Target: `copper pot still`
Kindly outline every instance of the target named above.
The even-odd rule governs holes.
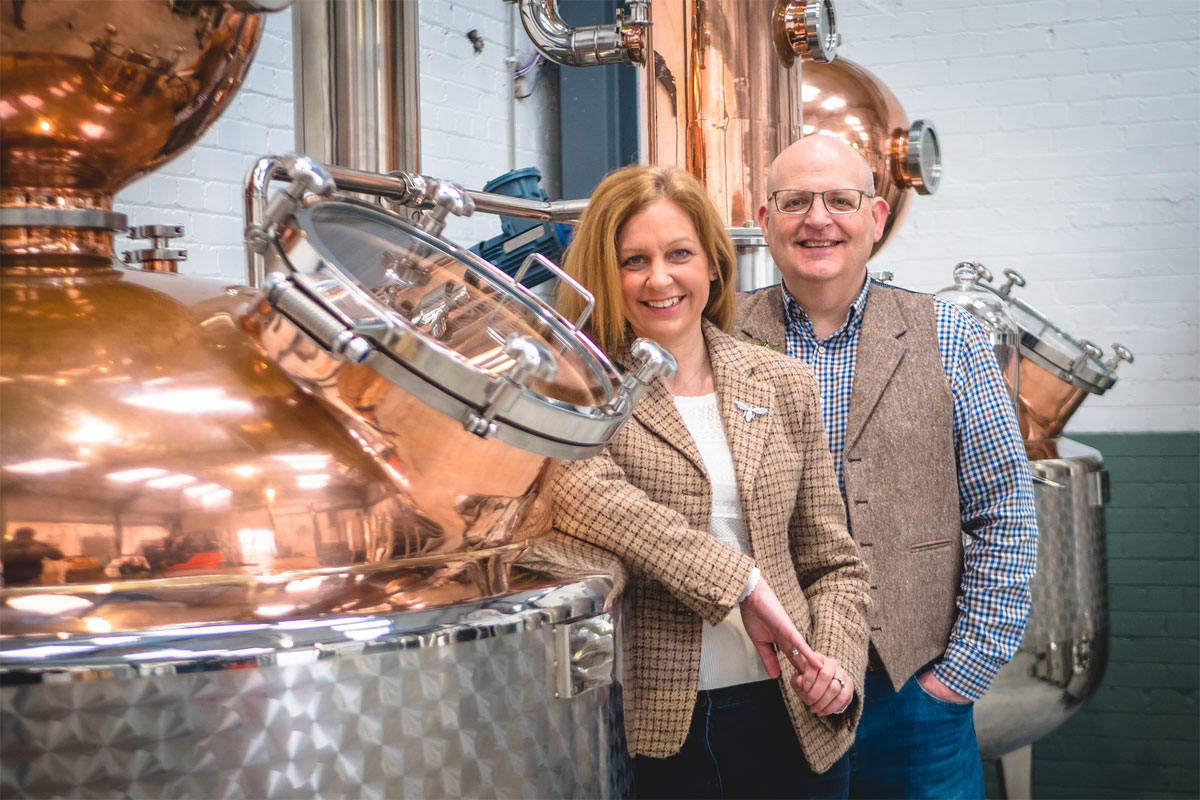
[[[881,238],[873,247],[872,257],[881,251],[894,231],[902,225],[909,211],[914,194],[931,195],[937,191],[943,173],[940,144],[936,128],[927,120],[910,121],[896,96],[880,79],[868,70],[840,56],[835,62],[806,64],[802,89],[803,103],[803,135],[826,135],[839,139],[862,154],[871,166],[877,195],[887,201],[891,210]]]
[[[1,614],[8,634],[126,630],[165,624],[293,612],[354,590],[359,602],[377,602],[386,580],[367,591],[348,576],[324,576],[305,582],[255,580],[260,573],[379,561],[396,550],[394,484],[343,426],[258,353],[239,327],[238,314],[253,294],[218,282],[120,268],[113,252],[113,233],[126,228],[125,216],[111,211],[115,191],[188,148],[225,109],[246,74],[260,37],[269,0],[236,3],[139,0],[8,3],[0,7],[0,108],[0,175],[3,184],[0,360],[2,401],[0,491],[6,534],[26,526],[64,555],[8,579]],[[116,583],[137,589],[137,602],[101,604],[93,600]],[[70,606],[50,596],[93,599]],[[4,542],[8,562],[17,543]]]
[[[423,273],[408,311],[454,325],[470,310],[478,349],[464,356],[447,341],[426,342],[411,323],[358,297],[362,325],[353,363],[331,365],[318,331],[296,327],[259,291],[173,274],[121,269],[113,251],[113,232],[125,229],[126,219],[111,210],[114,191],[186,149],[226,107],[245,75],[263,28],[259,10],[281,5],[274,1],[59,0],[2,4],[0,77],[3,263],[0,279],[0,403],[0,496],[6,535],[27,526],[65,557],[40,559],[35,575],[10,575],[0,612],[6,633],[117,631],[181,622],[283,618],[307,614],[421,607],[504,592],[523,537],[546,527],[538,497],[556,458],[582,455],[617,428],[622,415],[610,412],[617,381],[612,368],[555,319],[555,355],[577,344],[587,388],[555,395],[544,415],[568,419],[552,453],[532,453],[507,434],[504,404],[539,412],[539,389],[554,379],[534,370],[529,387],[512,388],[505,339],[484,321],[546,315],[482,263],[466,263],[434,236],[413,244],[381,242],[377,252],[397,264],[435,257],[457,269],[457,286],[487,301],[439,317],[426,293],[447,283]],[[384,339],[425,360],[398,368],[413,389],[407,397],[362,360]],[[280,223],[289,253],[314,233]],[[115,586],[136,590],[137,602],[100,602]],[[478,409],[486,419],[480,435],[465,429],[463,420]],[[447,369],[470,386],[439,386],[438,376]],[[580,371],[563,362],[561,381],[577,380]],[[340,229],[330,223],[315,229],[328,240]],[[457,418],[436,408],[455,398]],[[87,599],[66,607],[51,595]],[[587,430],[574,430],[575,407]]]

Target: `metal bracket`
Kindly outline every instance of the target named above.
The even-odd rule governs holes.
[[[489,438],[496,430],[495,417],[507,412],[521,395],[529,381],[535,379],[545,381],[552,380],[557,371],[557,359],[542,342],[513,333],[506,340],[504,351],[515,363],[489,388],[487,404],[481,412],[468,411],[463,420],[465,429],[483,438]]]
[[[175,271],[174,263],[164,264],[154,262],[175,262],[187,260],[187,250],[167,247],[171,239],[179,238],[184,235],[184,227],[180,225],[142,225],[129,228],[128,235],[133,240],[149,240],[152,246],[148,248],[124,251],[122,256],[124,263],[156,266],[161,271]]]
[[[551,666],[550,673],[552,694],[557,698],[570,699],[590,690],[612,683],[614,678],[615,639],[612,617],[606,613],[573,622],[556,625],[551,628],[550,645]]]

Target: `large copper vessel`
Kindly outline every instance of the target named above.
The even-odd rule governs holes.
[[[1070,418],[1088,396],[1104,394],[1117,381],[1116,370],[1122,361],[1134,362],[1134,355],[1123,345],[1113,344],[1113,355],[1104,361],[1100,347],[1085,339],[1077,339],[1013,294],[1013,288],[1026,286],[1025,277],[1011,269],[1004,270],[1005,282],[998,287],[990,286],[991,275],[984,270],[985,280],[976,284],[977,289],[1006,304],[1020,333],[1019,378],[1013,382],[1018,391],[1017,410],[1020,429],[1030,459],[1057,458],[1056,443]]]
[[[478,795],[495,789],[528,796],[621,794],[626,775],[608,753],[620,736],[619,686],[613,685],[614,615],[611,568],[583,569],[565,579],[514,564],[547,523],[538,491],[558,458],[587,454],[614,431],[649,375],[624,385],[573,328],[512,286],[511,279],[386,211],[292,185],[277,195],[258,252],[273,266],[267,291],[118,266],[111,238],[127,221],[111,210],[114,191],[192,144],[230,101],[250,62],[263,23],[251,10],[279,6],[278,0],[59,0],[0,4],[0,243],[0,504],[6,584],[0,590],[0,792],[5,796],[153,796]],[[414,283],[370,285],[343,248],[355,226],[303,219],[349,209],[400,238],[377,247],[376,260]],[[550,436],[534,423],[541,402]]]
[[[651,5],[645,65],[640,71],[642,82],[642,159],[645,163],[674,165],[688,170],[705,185],[727,227],[739,227],[756,219],[759,205],[765,202],[767,169],[777,154],[801,136],[801,58],[832,59],[836,50],[836,30],[831,2],[763,2],[759,0],[720,0],[700,3],[689,0],[655,0]]]
[[[25,525],[56,542],[69,558],[45,564],[36,586],[8,586],[8,594],[39,593],[53,583],[77,590],[114,581],[166,581],[143,587],[140,602],[48,619],[3,606],[4,630],[107,631],[175,621],[274,616],[374,605],[402,594],[386,569],[364,580],[339,573],[300,583],[254,581],[255,575],[385,563],[400,557],[473,550],[486,568],[461,571],[442,588],[427,582],[419,602],[502,590],[496,560],[510,561],[515,554],[470,545],[413,520],[413,509],[397,502],[396,479],[349,431],[256,349],[238,321],[252,294],[217,282],[118,269],[110,237],[125,221],[110,210],[113,191],[183,150],[216,118],[241,82],[261,32],[261,18],[224,3],[145,2],[14,3],[5,5],[3,102],[13,113],[3,119],[3,271],[2,282],[3,453],[0,487],[7,529]],[[535,468],[515,471],[504,497],[533,496],[546,471],[540,458]]]
[[[832,136],[845,142],[863,155],[871,166],[876,194],[887,201],[891,209],[882,237],[874,244],[872,256],[884,247],[893,231],[903,225],[915,193],[929,195],[937,190],[942,174],[940,146],[936,130],[928,120],[910,121],[894,93],[873,73],[843,57],[829,63],[815,63],[805,68],[803,90],[803,134]]]

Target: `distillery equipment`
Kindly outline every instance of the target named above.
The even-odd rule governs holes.
[[[4,796],[620,795],[628,778],[620,733],[618,566],[554,554],[538,537],[549,521],[542,488],[558,459],[584,457],[603,447],[653,376],[670,371],[669,358],[644,346],[644,368],[623,378],[577,329],[502,272],[437,236],[446,215],[504,202],[423,176],[329,167],[300,156],[264,157],[247,178],[247,249],[260,289],[119,265],[111,238],[127,221],[112,211],[112,193],[192,144],[234,96],[255,50],[269,2],[58,2],[5,4],[2,43],[0,342],[0,493],[6,562],[34,563],[0,589],[0,788]],[[172,263],[174,231],[151,230],[150,254],[131,263]],[[561,215],[560,206],[522,201],[530,214]],[[352,196],[378,186],[389,194],[383,205]]]
[[[698,4],[681,0],[635,0],[612,26],[570,27],[558,14],[556,0],[520,0],[523,24],[531,40],[548,59],[571,66],[619,63],[639,65],[638,113],[640,162],[683,168],[702,181],[733,238],[738,257],[739,289],[748,290],[779,281],[757,222],[758,207],[765,201],[767,170],[774,157],[802,135],[802,62],[814,64],[835,59],[839,39],[832,0],[718,0]]]
[[[1108,479],[1100,452],[1060,435],[1069,418],[1089,394],[1102,394],[1115,384],[1117,364],[1134,359],[1126,348],[1114,344],[1114,357],[1102,362],[1100,349],[1085,340],[1077,340],[1012,293],[1013,288],[1026,285],[1022,275],[1005,269],[1005,284],[991,287],[992,274],[983,265],[966,261],[954,269],[955,284],[938,295],[961,306],[977,319],[995,345],[997,322],[1007,316],[1018,332],[1015,363],[1011,344],[996,347],[997,358],[1010,390],[1017,398],[1016,411],[1032,472],[1039,530],[1038,569],[1031,583],[1032,607],[1021,646],[1012,661],[1000,669],[989,692],[976,704],[975,718],[981,756],[1000,759],[1003,783],[1027,795],[1030,778],[1030,744],[1068,720],[1095,691],[1104,674],[1108,651],[1108,610],[1105,553],[1104,505],[1108,500]]]
[[[943,176],[940,141],[933,123],[922,119],[911,123],[897,98],[879,78],[861,66],[844,58],[829,63],[818,63],[805,70],[803,92],[803,134],[831,136],[841,140],[861,153],[870,165],[875,179],[875,194],[888,202],[890,211],[883,234],[873,247],[873,257],[885,246],[893,230],[901,226],[907,216],[914,194],[930,195],[936,192]]]
[[[985,266],[974,262],[960,262],[953,271],[954,284],[939,291],[937,296],[964,309],[979,323],[992,347],[1012,401],[1014,410],[1018,409],[1019,386],[1019,346],[1021,334],[1006,302],[989,288],[981,288],[978,284],[979,280],[991,281],[992,276]]]
[[[930,195],[936,192],[942,175],[941,149],[936,129],[928,119],[911,122],[895,95],[876,75],[843,57],[835,60],[816,59],[805,65],[801,90],[802,136],[823,135],[839,139],[862,154],[872,168],[875,194],[888,202],[890,211],[882,236],[872,249],[872,258],[884,247],[894,230],[903,223],[915,195]],[[771,258],[765,238],[756,223],[748,222],[741,227],[729,229],[739,256],[739,289],[749,291],[778,283],[781,277]]]

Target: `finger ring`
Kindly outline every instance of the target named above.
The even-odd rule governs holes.
[[[834,678],[840,685],[843,690],[846,686],[845,682],[842,678],[835,676]]]
[[[800,650],[798,649],[793,649],[789,651],[789,655],[795,657],[800,655]]]

